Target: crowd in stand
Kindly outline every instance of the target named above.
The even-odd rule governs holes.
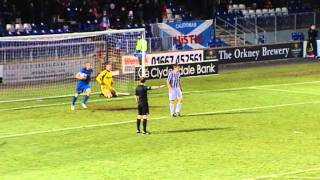
[[[102,29],[111,28],[116,29],[139,26],[151,23],[160,22],[166,14],[167,6],[165,2],[156,0],[27,0],[23,1],[19,0],[0,0],[0,25],[2,28],[2,33],[7,24],[27,23],[34,24],[45,24],[49,26],[48,28],[62,27],[67,24],[76,27],[76,31],[82,31],[86,23],[98,25],[98,29]],[[97,30],[95,26],[94,30]]]
[[[213,18],[216,13],[220,11],[228,12],[230,5],[238,3],[244,3],[246,7],[251,7],[254,9],[269,9],[286,6],[290,9],[289,1],[296,1],[292,8],[294,10],[300,10],[303,0],[222,0],[218,1],[208,0],[185,0],[187,1],[179,0],[0,0],[0,35],[17,35],[70,32],[89,31],[93,31],[111,28],[116,29],[146,27],[149,23],[161,22],[164,20],[188,20],[192,19],[192,14],[200,18]]]

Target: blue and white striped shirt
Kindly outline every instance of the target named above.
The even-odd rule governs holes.
[[[174,88],[180,88],[180,72],[171,71],[168,76],[167,80],[168,80],[171,87]]]

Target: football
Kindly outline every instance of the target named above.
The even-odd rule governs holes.
[[[79,73],[81,78],[84,79],[88,78],[87,77],[87,74],[83,73],[79,72],[81,73]]]

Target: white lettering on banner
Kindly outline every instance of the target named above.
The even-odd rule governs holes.
[[[57,61],[37,62],[33,63],[15,64],[9,64],[3,65],[3,83],[16,83],[29,81],[30,82],[46,80],[52,80],[63,79],[74,76],[74,74],[78,72],[83,64],[88,60],[86,59],[82,59],[80,60],[69,60],[61,61],[55,62]],[[92,59],[91,62],[94,68],[96,63]]]
[[[259,48],[260,49],[249,50],[246,48],[239,48],[231,50],[219,50],[218,52],[218,56],[220,60],[226,60],[239,59],[254,58],[255,60],[259,60],[260,57],[280,56],[284,56],[285,58],[289,57],[290,49],[291,48],[278,48],[268,49],[268,47],[264,47],[266,46]]]
[[[232,53],[229,53],[225,50],[222,50],[218,51],[219,55],[219,59],[221,60],[225,60],[232,59]]]
[[[290,50],[290,48],[273,49],[269,49],[266,47],[262,47],[262,56],[272,56],[281,55],[285,55],[285,57],[288,57]]]
[[[195,22],[187,22],[185,23],[177,23],[175,27],[176,29],[189,28],[193,28],[197,27],[197,23]]]
[[[253,58],[253,57],[257,60],[259,56],[260,52],[259,50],[252,51],[248,50],[245,48],[241,51],[240,49],[236,49],[234,53],[234,57],[237,59],[242,58]]]
[[[213,61],[197,62],[193,63],[181,64],[181,70],[180,68],[181,76],[196,76],[213,74],[217,74],[218,72],[217,66],[217,62],[218,61],[214,60]],[[168,64],[169,65],[162,65],[146,66],[146,76],[144,76],[148,79],[160,79],[168,77],[169,73],[171,72],[173,68],[172,66]],[[142,76],[141,67],[140,69],[139,67],[137,72],[140,78]]]
[[[211,74],[216,72],[215,69],[215,65],[211,64],[209,66],[205,66],[197,65],[197,74]]]

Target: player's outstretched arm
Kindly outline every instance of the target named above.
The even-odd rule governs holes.
[[[166,85],[162,85],[158,86],[151,86],[151,90],[154,90],[166,87]]]

